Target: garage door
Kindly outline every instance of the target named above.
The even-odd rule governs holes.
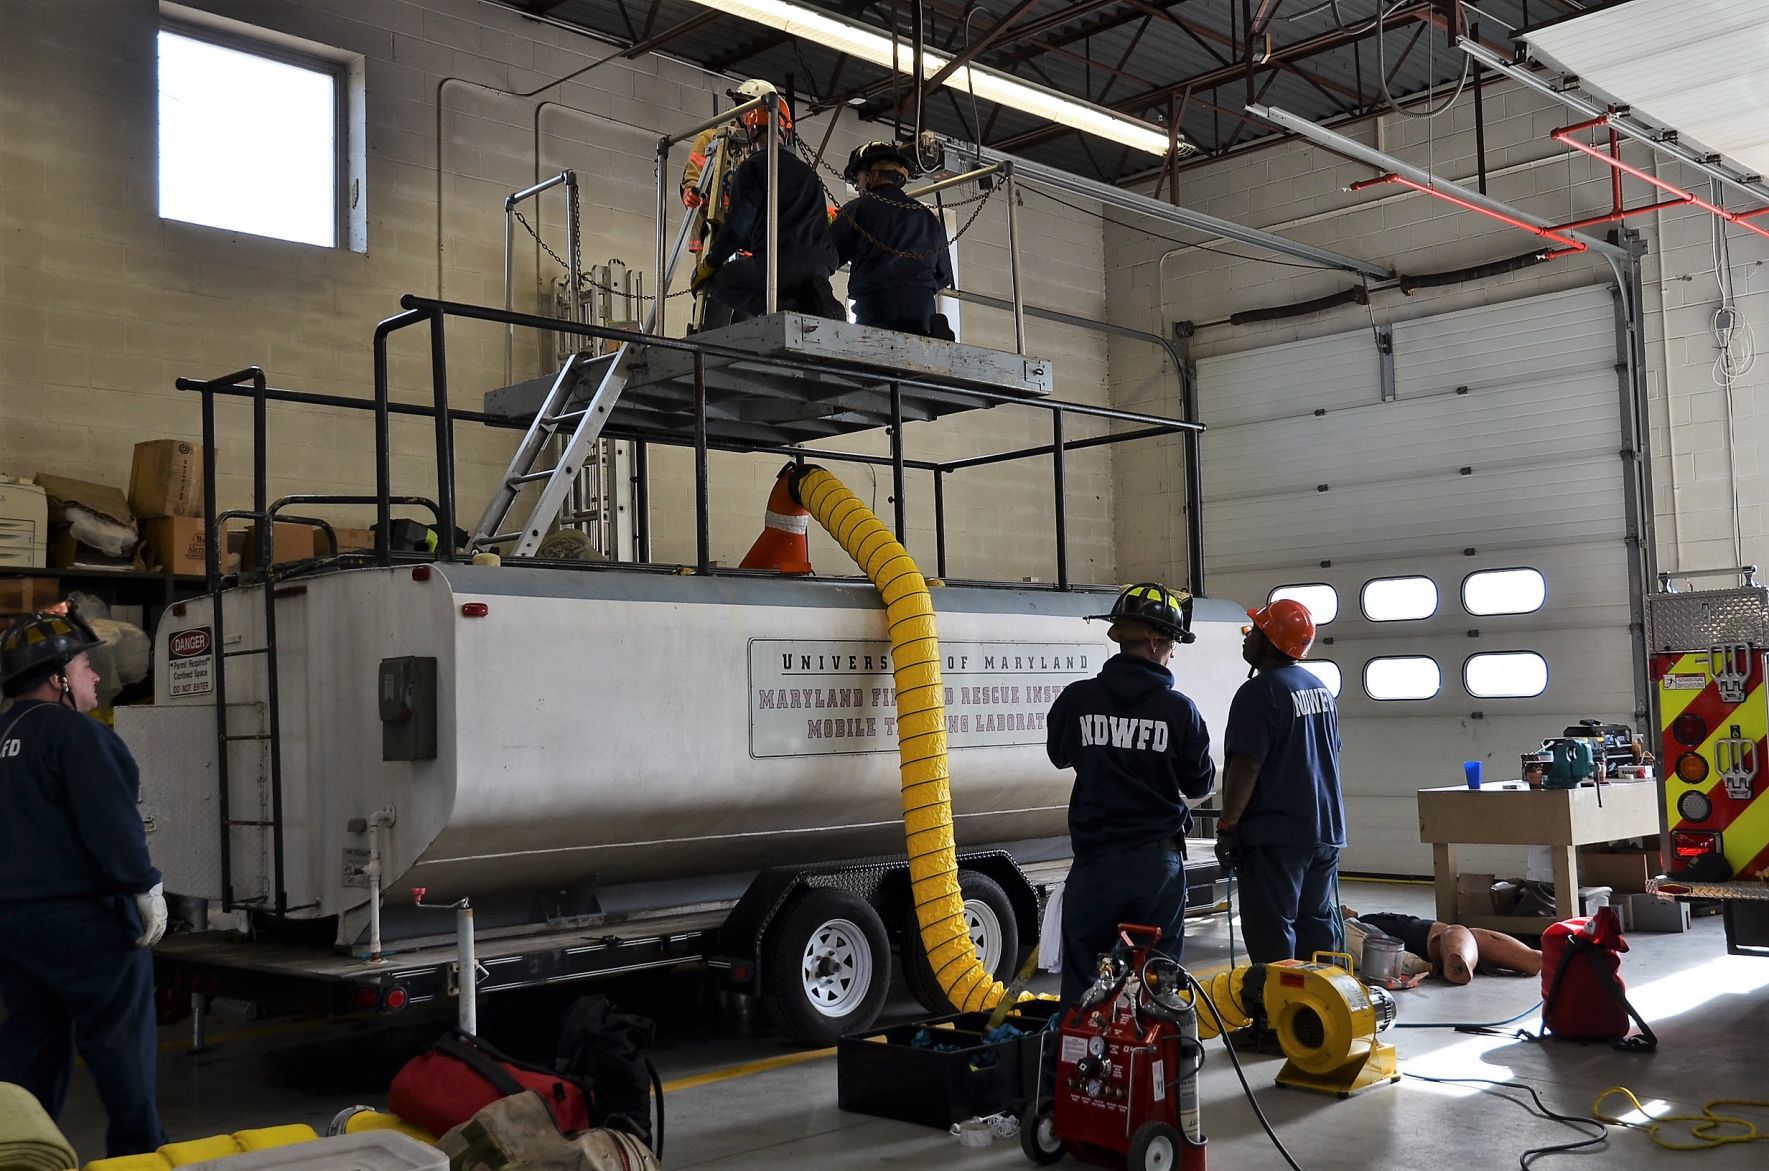
[[[1606,286],[1552,294],[1394,324],[1390,367],[1368,329],[1199,361],[1204,512],[1205,558],[1211,593],[1255,606],[1283,593],[1300,597],[1325,618],[1313,657],[1324,679],[1339,690],[1350,837],[1343,866],[1359,873],[1428,874],[1431,852],[1418,841],[1415,791],[1462,782],[1462,761],[1481,759],[1488,779],[1518,777],[1519,754],[1584,717],[1633,722],[1636,669],[1632,642],[1614,302]],[[1522,850],[1470,848],[1463,868],[1521,874]]]

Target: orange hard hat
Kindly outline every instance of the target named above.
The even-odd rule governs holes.
[[[1311,614],[1304,604],[1293,599],[1278,599],[1257,610],[1249,609],[1247,613],[1253,626],[1241,628],[1244,634],[1255,627],[1262,631],[1274,648],[1293,659],[1304,659],[1316,636],[1316,627]]]

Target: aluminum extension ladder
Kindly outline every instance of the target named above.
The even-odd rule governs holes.
[[[469,541],[471,551],[492,551],[509,544],[508,556],[533,556],[556,522],[642,354],[632,343],[624,343],[612,354],[596,355],[584,350],[571,356],[556,376]],[[654,301],[645,332],[654,330],[658,305],[667,294],[670,276],[683,253],[699,216],[685,215],[674,249],[654,291]],[[718,136],[698,183],[703,209],[718,173],[724,137]],[[542,484],[521,528],[502,529],[528,484]],[[544,452],[558,440],[564,440],[558,462],[550,467],[535,467]]]

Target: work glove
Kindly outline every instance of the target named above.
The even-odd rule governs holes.
[[[687,209],[696,210],[704,206],[705,198],[697,187],[682,187],[681,192],[682,202]]]
[[[696,267],[691,278],[690,285],[691,290],[698,292],[711,281],[718,271],[720,266],[708,260],[702,260]]]
[[[1216,832],[1214,851],[1219,864],[1224,871],[1235,870],[1241,859],[1241,844],[1237,829],[1218,825]]]
[[[162,939],[168,923],[168,910],[163,891],[163,882],[146,891],[133,896],[143,929],[142,935],[135,940],[136,947],[151,948]]]

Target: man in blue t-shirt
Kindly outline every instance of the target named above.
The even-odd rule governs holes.
[[[1217,853],[1224,866],[1237,869],[1241,895],[1241,920],[1249,958],[1255,962],[1311,958],[1315,952],[1339,948],[1333,889],[1339,853],[1346,841],[1339,771],[1340,738],[1336,704],[1331,690],[1301,664],[1316,636],[1312,616],[1300,602],[1283,598],[1249,614],[1253,624],[1244,628],[1243,656],[1257,674],[1239,689],[1231,705],[1225,740],[1226,757],[1223,811],[1217,830]]]

